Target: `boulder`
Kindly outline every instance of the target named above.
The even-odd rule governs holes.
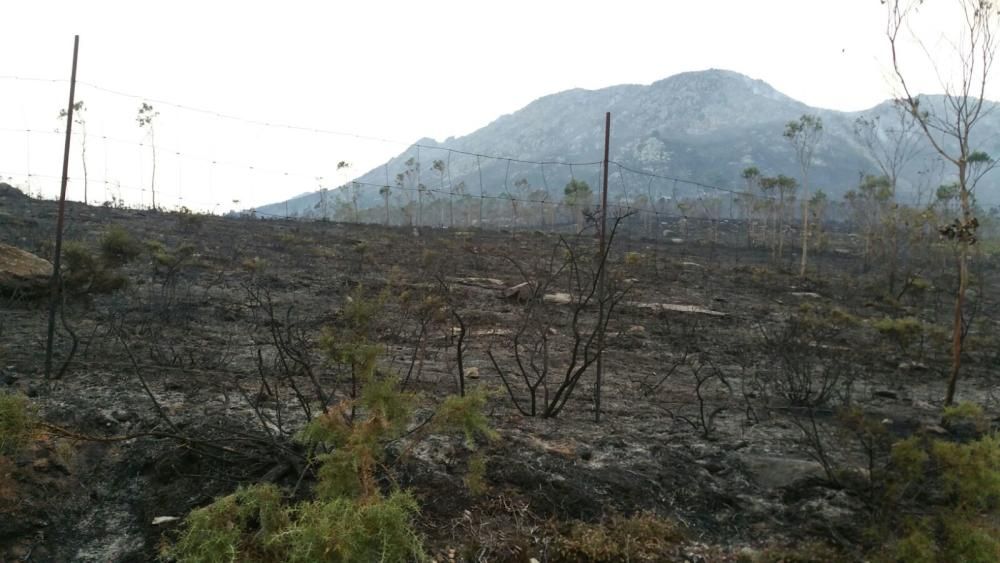
[[[503,293],[505,298],[522,302],[526,302],[531,299],[534,291],[533,283],[528,282],[524,282],[505,289]]]
[[[46,292],[49,286],[53,270],[50,262],[35,255],[12,246],[0,243],[0,294],[23,294],[36,295]]]
[[[745,454],[739,457],[749,474],[758,485],[765,489],[773,489],[787,486],[805,479],[822,479],[826,476],[822,465],[814,461],[793,459],[760,455]]]
[[[561,292],[551,294],[547,294],[543,296],[543,301],[546,302],[561,305],[570,304],[573,300],[571,295],[567,293]]]

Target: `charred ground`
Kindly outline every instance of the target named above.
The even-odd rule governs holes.
[[[670,545],[670,558],[680,561],[736,560],[773,547],[817,541],[859,556],[872,512],[848,476],[868,469],[865,453],[838,422],[849,406],[880,422],[895,439],[922,433],[960,441],[969,428],[940,426],[948,362],[947,322],[954,278],[947,251],[913,258],[912,288],[887,297],[881,273],[865,269],[854,238],[833,232],[804,280],[790,272],[794,255],[776,261],[764,248],[745,248],[740,222],[723,223],[719,244],[638,235],[624,228],[615,240],[612,286],[623,292],[609,323],[601,422],[594,422],[592,369],[585,374],[556,418],[525,416],[511,401],[528,404],[524,382],[509,372],[505,385],[489,356],[505,371],[516,367],[513,341],[530,301],[543,310],[557,374],[574,342],[568,304],[553,295],[574,292],[558,282],[526,298],[504,290],[525,281],[536,290],[556,257],[595,242],[539,232],[497,232],[396,228],[321,222],[266,221],[69,205],[66,239],[97,256],[111,229],[126,233],[135,254],[101,276],[92,275],[67,289],[55,358],[63,377],[44,380],[45,301],[21,293],[0,299],[0,380],[7,390],[27,394],[50,426],[7,470],[9,489],[0,499],[0,560],[150,561],[177,523],[153,525],[154,517],[183,515],[246,482],[272,481],[302,496],[313,480],[291,435],[305,422],[293,393],[269,397],[261,376],[278,369],[278,349],[298,366],[286,374],[310,395],[313,382],[336,397],[350,393],[349,375],[320,352],[323,333],[343,328],[345,303],[381,294],[387,302],[374,330],[383,348],[378,372],[397,375],[420,394],[424,412],[458,388],[456,310],[464,321],[465,386],[490,391],[489,415],[501,438],[477,447],[486,453],[485,491],[474,495],[464,483],[471,453],[458,440],[432,436],[410,449],[398,447],[391,454],[397,484],[413,491],[422,506],[418,525],[430,554],[439,560],[555,560],[558,541],[578,522],[601,523],[614,516],[649,512],[675,523],[685,538]],[[1000,361],[997,259],[984,253],[975,259],[978,283],[959,395],[997,416]],[[56,205],[7,192],[0,199],[0,242],[49,257]],[[258,415],[282,400],[286,414],[277,445]],[[916,329],[886,322],[917,318]]]

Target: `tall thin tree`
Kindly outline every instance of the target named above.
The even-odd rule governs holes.
[[[889,183],[889,201],[884,225],[886,238],[885,252],[888,272],[888,284],[890,294],[894,294],[899,260],[899,209],[896,201],[899,179],[905,167],[921,152],[920,137],[917,131],[917,123],[911,114],[898,104],[893,103],[891,107],[891,115],[885,124],[879,115],[858,117],[854,125],[854,134]]]
[[[956,0],[961,18],[958,38],[950,42],[950,66],[955,70],[950,79],[939,72],[945,61],[935,59],[931,50],[921,43],[930,65],[937,72],[944,94],[940,99],[922,97],[913,90],[903,70],[901,46],[903,33],[911,30],[912,19],[918,14],[921,2],[917,0],[887,0],[886,36],[891,53],[892,67],[900,93],[896,100],[916,121],[927,140],[939,155],[955,167],[961,215],[950,225],[940,227],[941,234],[956,242],[958,279],[952,322],[951,366],[945,400],[946,404],[953,404],[962,361],[964,331],[963,312],[969,280],[969,262],[970,246],[975,244],[978,221],[974,215],[972,191],[976,183],[970,163],[975,163],[972,133],[994,106],[985,102],[984,95],[997,51],[996,32],[1000,18],[996,4],[991,0]]]
[[[140,128],[147,130],[150,138],[152,157],[151,187],[152,209],[157,210],[156,199],[155,177],[156,171],[156,154],[155,135],[154,120],[159,114],[150,103],[143,102],[138,111],[136,120]]]
[[[799,277],[804,277],[806,272],[809,236],[809,174],[814,162],[813,157],[817,146],[822,137],[823,129],[821,118],[813,115],[802,115],[798,120],[787,123],[783,135],[794,147],[798,163],[800,168],[802,192],[802,219],[801,223],[802,243]]]
[[[382,197],[384,202],[384,208],[385,212],[384,223],[387,227],[389,224],[390,216],[389,205],[389,201],[391,194],[391,186],[385,185],[380,188],[379,193]]]
[[[81,100],[74,103],[73,108],[73,120],[81,129],[81,157],[84,185],[84,203],[89,205],[88,186],[87,151],[87,137],[85,111],[84,102]],[[67,109],[61,109],[58,117],[61,121],[67,118]]]

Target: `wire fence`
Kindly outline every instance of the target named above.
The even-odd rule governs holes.
[[[598,206],[604,162],[558,157],[534,160],[460,147],[404,142],[383,137],[241,117],[79,81],[79,99],[101,95],[105,98],[87,108],[71,134],[75,148],[69,178],[69,199],[113,207],[143,209],[180,210],[219,214],[230,213],[267,219],[326,220],[421,227],[524,229],[580,229]],[[713,239],[719,238],[718,223],[740,220],[750,222],[757,215],[785,214],[792,222],[794,201],[757,189],[740,189],[644,169],[635,163],[610,160],[609,165],[609,214],[630,216],[629,224],[650,236],[675,236],[678,223],[686,235],[688,221],[714,225]],[[202,149],[211,146],[211,139],[173,134],[158,143],[153,131],[141,131],[138,138],[107,130],[126,131],[122,119],[138,103],[147,103],[237,127],[224,133],[229,136],[241,134],[239,127],[253,127],[259,140],[278,134],[280,142],[294,148],[312,145],[317,135],[403,148],[402,154],[351,180],[341,160],[334,166],[328,156],[308,162],[284,161]],[[57,196],[60,180],[54,159],[41,160],[38,154],[56,155],[66,133],[53,114],[50,125],[16,127],[0,121],[0,147],[22,147],[25,165],[18,167],[10,149],[0,161],[0,181],[9,182],[36,197],[51,198]],[[68,85],[66,80],[0,76],[0,80],[62,90]],[[271,192],[278,203],[254,206],[247,199],[261,199]],[[830,214],[841,213],[843,204],[830,201]],[[102,122],[100,134],[87,129],[96,121]],[[282,136],[290,132],[299,136],[294,144]],[[291,189],[306,194],[288,198]],[[96,120],[95,107],[107,114]],[[185,149],[184,139],[198,146]],[[117,120],[114,128],[106,125],[111,118]]]

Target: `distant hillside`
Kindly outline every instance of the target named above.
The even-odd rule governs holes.
[[[786,123],[806,113],[822,117],[825,133],[817,151],[810,184],[837,199],[857,184],[860,173],[875,173],[876,167],[854,135],[854,123],[859,116],[882,116],[883,127],[894,122],[889,101],[864,112],[849,113],[810,107],[783,94],[766,83],[732,71],[708,70],[679,74],[649,85],[621,85],[595,90],[575,89],[546,96],[468,135],[440,143],[427,138],[380,166],[357,178],[361,206],[380,206],[379,186],[396,184],[396,175],[406,170],[405,162],[411,158],[420,163],[419,180],[412,178],[407,185],[415,186],[417,181],[433,189],[448,190],[463,181],[469,194],[513,194],[518,179],[528,183],[519,194],[531,193],[549,200],[561,200],[563,187],[573,177],[584,179],[596,188],[599,184],[599,166],[534,165],[449,152],[443,149],[529,161],[594,162],[602,158],[604,113],[612,112],[611,158],[625,166],[672,177],[740,189],[739,172],[754,165],[767,175],[784,174],[797,176],[798,168],[792,148],[781,136]],[[667,180],[651,180],[612,168],[610,186],[613,199],[640,193],[657,198],[693,196],[704,189]],[[904,198],[948,181],[949,168],[936,165],[928,143],[921,139],[922,153],[903,173],[899,194]],[[260,213],[315,213],[322,197],[317,192],[259,208]],[[981,123],[978,149],[1000,156],[1000,114],[994,113]],[[988,177],[980,189],[981,201],[1000,202],[995,190],[988,189],[994,180]],[[431,169],[434,159],[447,160],[443,176]],[[325,196],[328,205],[342,191],[334,189]],[[931,96],[928,108],[941,100]]]

